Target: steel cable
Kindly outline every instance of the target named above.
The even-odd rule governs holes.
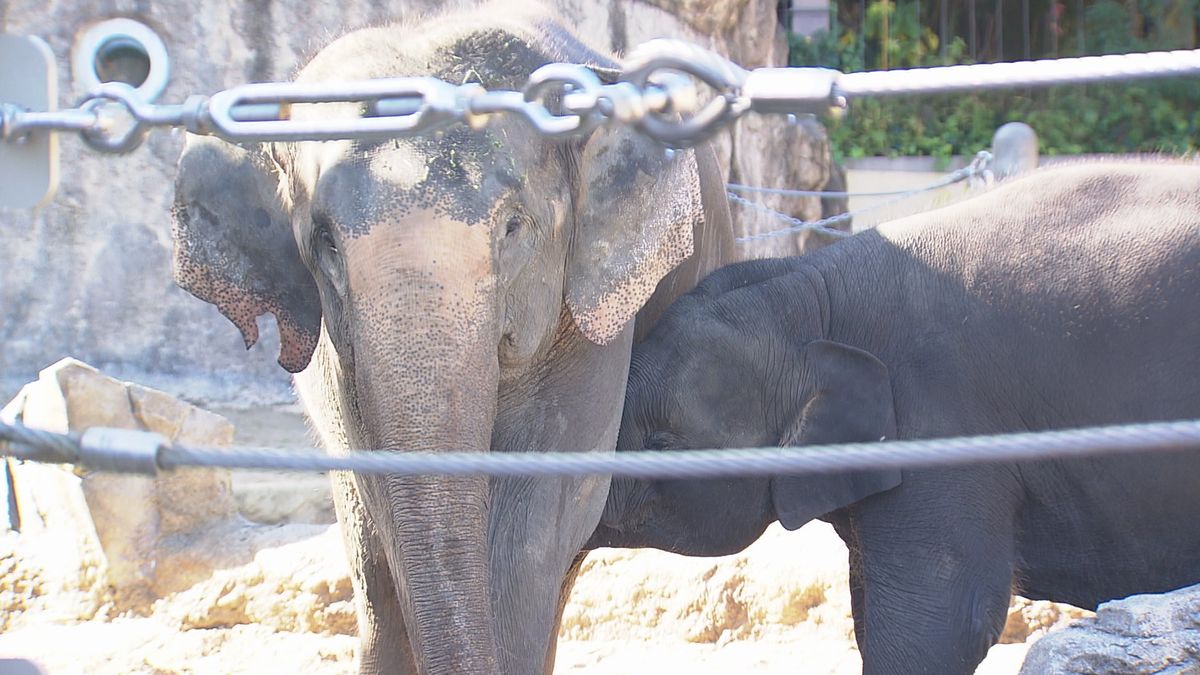
[[[1172,51],[1105,55],[1029,61],[961,65],[881,71],[868,71],[841,74],[836,83],[836,92],[848,98],[933,94],[1021,86],[1044,86],[1131,80],[1157,77],[1200,75],[1200,50],[1178,50]]]
[[[954,171],[926,186],[899,191],[870,193],[826,193],[768,188],[759,188],[737,184],[727,184],[729,189],[774,194],[804,196],[834,196],[838,195],[861,196],[891,196],[892,198],[852,211],[844,212],[812,221],[802,220],[741,196],[732,191],[727,191],[727,197],[730,201],[769,215],[790,225],[784,228],[739,237],[735,239],[735,243],[747,243],[791,234],[808,229],[827,229],[833,225],[869,212],[893,206],[917,195],[948,187],[979,176],[989,176],[992,154],[988,151],[980,151],[968,166]]]
[[[1134,452],[1200,450],[1200,419],[987,436],[782,448],[618,452],[520,452],[516,453],[355,451],[333,456],[311,449],[297,451],[271,448],[195,448],[165,445],[158,450],[157,465],[164,470],[196,466],[309,471],[347,470],[363,473],[562,477],[595,474],[642,478],[708,478],[736,475],[816,474],[878,469],[947,467],[981,463],[1095,457]],[[37,460],[59,462],[78,452],[78,441],[66,436],[0,423],[0,438],[46,451]]]
[[[50,463],[77,463],[80,457],[79,441],[71,436],[27,427],[19,424],[9,424],[0,422],[0,452],[21,459]]]

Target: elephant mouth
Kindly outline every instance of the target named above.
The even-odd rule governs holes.
[[[650,526],[654,513],[655,498],[649,486],[643,482],[624,479],[614,479],[611,484],[607,510],[597,528],[598,533],[603,529],[615,534],[626,534],[636,532]]]

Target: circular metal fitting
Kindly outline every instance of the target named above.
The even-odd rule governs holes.
[[[651,110],[636,124],[644,133],[669,146],[688,147],[704,141],[745,112],[749,102],[740,95],[749,73],[717,54],[692,44],[677,40],[659,38],[641,45],[631,53],[623,65],[622,79],[643,91],[655,87],[660,88],[672,105],[661,111]],[[681,84],[681,78],[693,78],[712,89],[715,95],[701,107],[697,106],[695,88]],[[686,116],[674,108],[691,109]],[[677,97],[680,105],[674,105]]]
[[[105,82],[123,82],[133,87],[142,101],[151,102],[157,99],[166,88],[170,74],[169,57],[163,41],[152,29],[137,21],[125,18],[116,18],[100,22],[87,29],[77,40],[74,46],[72,64],[74,76],[84,92],[92,92]]]

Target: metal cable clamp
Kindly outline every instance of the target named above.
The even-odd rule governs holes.
[[[80,449],[79,462],[88,469],[149,475],[156,475],[160,468],[160,453],[170,445],[168,440],[160,434],[142,431],[101,427],[92,427],[83,432],[79,440]]]

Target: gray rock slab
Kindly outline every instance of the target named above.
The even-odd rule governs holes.
[[[1094,618],[1082,619],[1061,630],[1051,632],[1032,646],[1020,671],[1021,675],[1140,675],[1145,674],[1200,675],[1200,584],[1163,594],[1138,595],[1101,604]]]

